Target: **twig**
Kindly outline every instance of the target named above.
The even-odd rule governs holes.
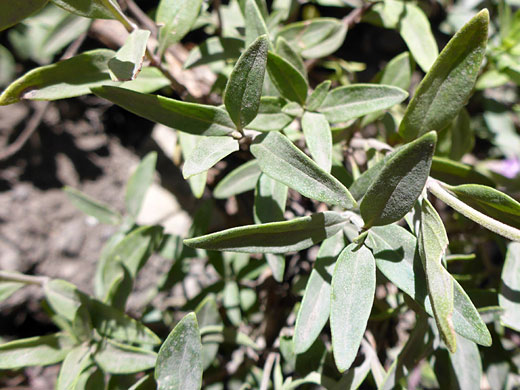
[[[362,6],[353,10],[347,15],[342,19],[342,23],[344,24],[350,29],[360,22],[364,14],[368,12],[375,4],[375,2],[369,2],[371,3],[366,3]]]
[[[141,9],[135,2],[134,0],[124,0],[128,8],[133,15],[138,21],[142,25],[152,32],[153,36],[157,36],[158,30],[157,26],[153,20],[144,12]]]
[[[26,284],[30,284],[37,285],[41,286],[49,280],[49,278],[44,276],[33,276],[22,274],[8,272],[4,271],[0,271],[0,281],[5,282],[17,282]]]
[[[15,141],[0,152],[0,161],[6,160],[18,152],[22,148],[39,126],[50,103],[47,101],[45,102],[33,103],[36,106],[35,111],[24,129]],[[73,42],[69,46],[59,60],[65,60],[75,55],[86,38],[87,34],[83,33]]]

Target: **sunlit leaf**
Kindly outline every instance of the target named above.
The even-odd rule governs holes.
[[[509,244],[506,257],[505,263],[502,271],[499,298],[499,304],[505,310],[501,317],[501,320],[504,325],[515,330],[520,331],[520,247],[520,243],[514,242]]]
[[[137,218],[147,191],[152,183],[157,160],[157,152],[151,152],[145,156],[136,169],[128,181],[125,196],[125,203],[127,211],[133,218]]]
[[[307,112],[302,117],[301,123],[306,142],[312,157],[321,168],[327,172],[331,172],[332,160],[332,136],[329,124],[327,120],[323,114]]]

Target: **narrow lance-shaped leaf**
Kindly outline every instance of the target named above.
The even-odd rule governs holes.
[[[448,238],[442,221],[430,202],[426,199],[422,200],[421,215],[421,221],[419,237],[419,248],[422,261],[426,276],[427,286],[434,315],[441,337],[450,351],[454,353],[456,349],[456,337],[453,325],[452,318],[454,309],[453,296],[453,284],[451,276],[442,264],[442,258],[448,245]]]
[[[334,123],[343,122],[363,116],[367,114],[389,108],[401,102],[408,97],[408,93],[400,88],[390,86],[363,84],[356,84],[337,88],[329,92],[329,93],[319,108],[318,111],[324,114],[329,122]]]
[[[279,131],[283,129],[293,121],[293,117],[283,111],[281,107],[284,107],[285,101],[284,99],[277,97],[265,96],[261,98],[258,112],[255,118],[246,128],[259,131]]]
[[[230,134],[236,129],[227,112],[217,107],[193,103],[184,102],[160,96],[140,93],[117,87],[109,87],[108,86],[92,89],[95,94],[116,104],[135,114],[181,131],[196,135],[217,136],[222,136]]]
[[[389,280],[423,307],[429,315],[433,317],[433,312],[427,292],[426,280],[417,249],[417,240],[414,235],[405,229],[395,224],[371,228],[366,243],[372,250],[376,259],[377,268]],[[459,284],[453,279],[454,309],[452,320],[455,331],[462,336],[475,342],[485,346],[491,345],[491,336],[486,326],[472,302]]]
[[[186,162],[189,159],[191,154],[195,152],[197,144],[203,137],[197,135],[181,132],[179,135],[179,140],[183,157]],[[189,185],[191,190],[193,194],[196,198],[201,198],[204,192],[206,186],[207,178],[207,171],[202,172],[188,178]]]
[[[276,222],[258,225],[251,225],[229,229],[203,236],[185,240],[185,244],[192,247],[214,250],[232,251],[250,253],[283,253],[305,249],[333,235],[341,229],[349,219],[338,213],[329,211],[295,219],[290,221]]]
[[[168,47],[180,41],[190,30],[200,12],[202,0],[161,0],[157,9],[156,18],[157,24],[162,26],[159,32],[159,55],[162,56]]]
[[[216,199],[225,199],[238,194],[248,191],[253,190],[261,173],[257,160],[255,159],[243,164],[226,175],[218,184],[215,188],[213,194]]]
[[[97,364],[104,372],[117,375],[137,373],[152,368],[156,365],[157,355],[155,352],[145,349],[118,343],[111,340],[104,339],[100,342],[101,344],[96,351],[93,358]]]
[[[126,81],[135,79],[140,71],[142,67],[145,55],[148,39],[150,35],[150,31],[136,29],[128,36],[124,44],[117,52],[114,58],[111,59],[108,63],[112,79],[116,81]]]
[[[156,165],[157,157],[157,152],[151,152],[145,156],[145,157],[139,165],[128,181],[125,196],[125,201],[126,209],[133,218],[137,218],[147,191],[152,183]]]
[[[310,111],[314,111],[318,110],[326,98],[332,83],[330,80],[325,80],[316,87],[312,93],[308,96],[306,104],[306,108]]]
[[[269,36],[269,31],[267,27],[261,10],[255,0],[240,0],[243,5],[243,10],[245,22],[246,37],[246,45],[248,45],[255,41],[257,38],[263,35]]]
[[[450,41],[442,51],[437,59],[420,84],[406,111],[399,128],[399,133],[407,140],[413,139],[433,129],[440,130],[444,129],[458,113],[468,99],[473,88],[485,53],[488,33],[489,15],[487,10],[483,10],[468,22]]]
[[[214,62],[234,59],[238,59],[244,46],[244,41],[241,39],[230,37],[222,37],[214,36],[216,37],[211,37],[201,44],[190,51],[188,57],[184,63],[184,68],[187,69],[201,65],[213,63]]]
[[[223,137],[201,137],[193,151],[189,154],[184,164],[182,171],[184,178],[189,178],[195,175],[205,172],[221,160],[230,154],[239,149],[239,144],[237,140],[228,136]]]
[[[493,188],[487,186],[475,184],[465,184],[457,186],[444,186],[451,192],[461,200],[476,209],[500,221],[516,228],[520,229],[520,203],[506,194]]]
[[[63,360],[68,353],[74,346],[74,340],[64,334],[58,333],[50,335],[21,339],[13,341],[0,345],[0,369],[14,369],[31,366],[42,366],[54,364]]]
[[[80,376],[83,370],[86,369],[91,362],[91,355],[90,346],[84,344],[75,347],[73,350],[68,353],[61,367],[57,381],[56,390],[64,390],[75,389]]]
[[[307,156],[295,146],[282,134],[275,132],[271,132],[264,135],[257,137],[251,147],[252,154],[256,157],[263,172],[275,179],[298,191],[303,195],[326,203],[330,205],[337,205],[347,209],[355,207],[356,203],[346,188],[335,178],[320,168]]]
[[[301,105],[304,105],[307,97],[308,87],[307,81],[300,71],[289,62],[275,53],[268,52],[267,67],[268,72],[272,81],[282,96]]]
[[[202,379],[202,360],[201,353],[202,349],[200,333],[195,313],[190,313],[183,318],[174,328],[160,349],[155,370],[155,378],[158,384],[158,390],[200,390]]]
[[[116,53],[106,49],[99,49],[80,54],[67,60],[34,69],[24,75],[8,86],[0,96],[0,105],[14,104],[22,99],[39,100],[54,100],[78,96],[90,93],[90,88],[101,85],[110,81],[108,69],[108,62]]]
[[[21,2],[9,0],[0,0],[0,8],[2,11],[0,15],[0,31],[4,30],[16,24],[42,8],[47,4],[48,0],[25,0]]]
[[[323,114],[307,112],[303,115],[301,123],[306,142],[312,157],[321,168],[327,172],[330,172],[332,164],[332,136],[329,123]]]
[[[300,72],[302,76],[307,79],[307,71],[304,63],[301,57],[287,41],[282,37],[278,37],[276,43],[276,47],[275,51],[278,55],[286,60],[290,63]]]
[[[116,211],[110,208],[109,206],[92,199],[76,189],[69,187],[65,187],[64,191],[69,199],[73,204],[73,205],[86,214],[92,216],[102,223],[111,224],[115,225],[121,222],[121,215]]]
[[[308,350],[318,337],[329,318],[330,311],[331,289],[331,281],[336,259],[346,246],[347,242],[342,231],[340,231],[333,236],[327,239],[322,243],[315,262],[314,267],[309,278],[295,324],[294,343],[295,353],[299,354]]]
[[[219,312],[215,297],[211,294],[206,297],[197,307],[195,311],[197,317],[197,321],[201,329],[207,326],[222,326],[223,322]],[[206,343],[202,345],[202,365],[204,370],[210,366],[218,353],[219,345],[215,343]]]
[[[457,343],[458,347],[456,353],[449,355],[458,386],[459,390],[470,390],[479,389],[482,376],[482,363],[478,347],[475,343],[462,337],[457,337]]]
[[[360,209],[366,227],[389,224],[402,218],[413,206],[423,189],[429,174],[433,154],[437,138],[436,133],[432,131],[403,147],[390,158],[375,181],[370,186],[361,202]]]
[[[339,256],[332,279],[331,306],[330,319],[334,360],[339,371],[342,372],[349,369],[356,356],[364,334],[373,304],[376,284],[376,266],[374,257],[369,249],[365,246],[357,247],[356,243],[351,243]]]
[[[263,35],[255,40],[240,57],[231,74],[225,90],[224,99],[224,103],[231,118],[240,131],[256,117],[259,107],[267,60],[267,52],[269,44],[267,36]]]
[[[508,247],[506,258],[501,277],[501,283],[499,297],[499,303],[502,308],[504,308],[504,312],[501,317],[502,323],[506,326],[517,331],[520,331],[520,251],[520,243],[516,242],[511,242]]]
[[[112,0],[107,1],[99,0],[51,0],[54,4],[64,9],[69,12],[85,17],[95,19],[110,19],[114,18],[114,14],[107,4],[112,7],[117,7]]]

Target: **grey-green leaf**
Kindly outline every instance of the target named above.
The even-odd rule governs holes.
[[[472,390],[482,388],[480,387],[482,375],[482,363],[478,347],[475,343],[462,337],[457,337],[457,343],[458,347],[456,352],[450,355],[451,362],[458,386],[459,390]]]
[[[298,22],[287,25],[278,32],[277,37],[282,37],[288,41],[305,58],[323,58],[335,52],[343,44],[347,31],[347,26],[339,20],[334,18],[315,18],[306,21]]]
[[[337,205],[346,209],[355,207],[356,203],[346,188],[333,176],[323,170],[293,144],[288,138],[277,132],[270,132],[256,138],[251,147],[252,154],[256,157],[263,172],[275,179],[298,191],[303,195],[331,205]]]
[[[281,98],[268,96],[265,96],[261,98],[258,112],[255,118],[246,128],[259,131],[279,131],[283,129],[293,121],[293,117],[281,110],[285,104],[285,100]]]
[[[429,315],[433,316],[433,311],[428,297],[425,277],[417,251],[417,241],[414,235],[398,225],[392,224],[387,226],[371,228],[368,238],[365,242],[372,250],[376,259],[377,268],[389,280],[423,307]],[[469,298],[457,281],[453,280],[454,310],[452,321],[455,331],[462,336],[482,345],[487,346],[491,345],[491,336],[485,324]]]
[[[110,19],[114,18],[114,13],[107,7],[107,3],[111,6],[116,7],[118,5],[114,5],[112,0],[105,2],[102,0],[51,0],[54,4],[66,10],[67,11],[84,17],[96,19]]]
[[[254,189],[261,173],[260,168],[256,159],[254,159],[243,164],[226,175],[218,184],[214,189],[213,196],[217,199],[225,199],[238,194],[249,191]]]
[[[261,174],[255,189],[254,218],[256,224],[280,221],[284,220],[284,214],[288,192],[288,187],[280,182],[275,180],[264,174]]]
[[[273,52],[268,52],[267,63],[267,70],[272,81],[282,96],[301,105],[304,105],[306,101],[308,89],[308,84],[306,78],[301,74],[299,70],[288,61]]]
[[[375,259],[371,251],[365,246],[357,247],[356,243],[352,243],[343,250],[337,261],[332,278],[331,305],[330,320],[334,360],[339,371],[342,372],[350,368],[356,356],[364,334],[373,304],[376,284],[376,266]]]
[[[256,1],[254,0],[244,0],[240,2],[244,3],[243,4],[245,24],[246,36],[246,45],[248,45],[255,41],[257,38],[263,35],[269,36],[269,32],[267,27],[265,23],[264,17]]]
[[[315,111],[319,109],[326,98],[332,83],[330,80],[325,80],[316,87],[313,92],[309,95],[307,99],[306,106],[307,110],[311,111]]]
[[[64,191],[71,202],[74,206],[86,214],[96,218],[99,222],[109,224],[116,225],[121,222],[121,215],[116,211],[112,209],[108,206],[89,197],[83,193],[71,187],[64,187]]]
[[[330,173],[332,164],[332,136],[329,123],[323,114],[309,112],[305,112],[302,118],[301,124],[305,139],[311,155],[318,165],[326,172]]]
[[[91,355],[90,346],[85,344],[77,346],[71,351],[67,355],[64,360],[61,368],[59,374],[56,386],[56,390],[65,390],[76,389],[76,385],[83,370],[87,368],[91,361],[90,359]]]
[[[0,0],[0,8],[2,11],[0,18],[0,31],[4,30],[16,24],[41,9],[47,4],[48,0],[25,0],[21,2],[9,0]]]
[[[520,203],[506,194],[491,187],[477,184],[465,184],[457,186],[447,186],[445,187],[458,198],[472,207],[497,220],[514,227],[520,229]]]
[[[501,316],[502,323],[506,326],[517,331],[520,331],[520,253],[520,243],[516,242],[513,242],[508,245],[507,253],[501,276],[501,283],[499,295],[499,303],[502,308],[504,308],[504,312]]]
[[[201,137],[193,151],[189,154],[185,161],[182,172],[185,179],[206,171],[225,157],[239,149],[239,145],[238,141],[228,136],[221,137]]]
[[[117,52],[114,58],[110,59],[108,63],[112,79],[116,81],[126,81],[133,80],[136,78],[142,67],[147,46],[148,39],[150,36],[150,31],[137,29],[128,36],[124,44]]]
[[[433,155],[437,138],[436,133],[432,131],[403,147],[390,158],[381,171],[377,178],[368,189],[360,205],[360,210],[366,227],[389,224],[402,218],[413,206],[423,189],[429,174]]]
[[[342,231],[322,242],[315,264],[308,281],[296,321],[294,335],[294,347],[295,353],[299,354],[307,351],[318,337],[329,318],[330,311],[331,289],[331,281],[336,259],[346,246],[347,242]]]
[[[215,62],[235,59],[239,58],[241,52],[244,47],[244,41],[241,39],[230,37],[221,37],[215,36],[208,39],[200,45],[191,50],[183,66],[187,69],[201,65],[208,64]]]
[[[276,43],[276,47],[275,52],[290,63],[307,79],[307,71],[304,63],[301,57],[289,43],[282,37],[278,37]]]
[[[425,272],[430,300],[434,315],[441,337],[450,351],[454,353],[456,349],[456,336],[454,331],[452,318],[454,309],[453,296],[453,285],[452,278],[441,262],[448,245],[448,237],[441,218],[428,200],[424,199],[422,202],[420,219],[419,248],[422,261]]]
[[[489,19],[489,12],[485,9],[480,12],[465,25],[450,41],[442,51],[439,56],[418,87],[413,98],[408,106],[398,131],[405,139],[410,140],[418,137],[433,129],[439,131],[447,127],[467,101],[475,84],[485,52],[487,42]]]
[[[69,352],[74,347],[74,340],[64,334],[57,333],[51,335],[34,337],[30,338],[16,340],[0,345],[0,369],[14,369],[31,366],[42,366],[54,364],[62,361]]]
[[[264,79],[267,60],[267,53],[269,45],[268,36],[262,35],[253,42],[240,57],[233,70],[228,81],[224,95],[224,103],[231,118],[239,130],[243,129],[246,126],[256,117],[260,104],[260,100]]]
[[[343,122],[363,116],[370,113],[386,109],[401,102],[408,97],[408,93],[400,88],[389,86],[366,84],[354,84],[347,86],[339,87],[329,92],[326,98],[320,107],[318,111],[324,114],[329,122],[334,123]]]
[[[200,329],[206,326],[213,326],[215,325],[220,326],[223,324],[214,295],[208,295],[197,307],[195,311]],[[202,364],[203,370],[207,369],[213,362],[218,352],[219,346],[217,343],[206,343],[202,345]]]
[[[93,357],[98,366],[105,372],[118,375],[135,373],[147,370],[155,366],[157,359],[157,353],[145,349],[115,342],[111,340],[105,339],[101,341],[101,345],[96,351]]]
[[[155,378],[158,383],[158,390],[200,390],[202,382],[202,360],[201,353],[202,349],[200,333],[195,313],[191,313],[187,315],[177,324],[161,347],[159,353],[155,370]]]
[[[322,213],[318,213],[288,221],[268,223],[259,225],[251,225],[228,229],[223,231],[185,240],[184,243],[189,246],[204,249],[253,253],[283,253],[305,249],[337,233],[349,219],[338,213],[329,211]]]
[[[157,152],[150,152],[143,159],[128,181],[125,196],[125,202],[127,211],[133,218],[137,218],[147,191],[152,183],[156,165],[157,157]]]
[[[90,88],[102,85],[110,81],[108,69],[108,62],[116,53],[106,49],[99,49],[83,53],[64,61],[31,70],[8,86],[0,96],[0,105],[13,104],[23,99],[36,100],[54,100],[78,96],[90,93]]]
[[[162,56],[168,47],[179,42],[190,30],[200,12],[203,0],[161,0],[157,9],[156,18],[156,22],[162,26],[159,31],[159,55]]]
[[[196,135],[217,136],[222,136],[227,135],[236,130],[235,126],[226,111],[214,106],[184,102],[156,95],[144,94],[117,87],[104,86],[92,90],[97,95],[107,99],[133,113],[155,122],[158,122],[174,129]]]
[[[373,165],[359,176],[349,188],[349,190],[354,198],[358,201],[361,200],[366,193],[368,189],[377,178],[388,160],[392,154],[390,154]]]

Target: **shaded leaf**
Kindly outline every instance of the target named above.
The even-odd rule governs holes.
[[[241,39],[230,37],[221,37],[215,36],[210,38],[190,51],[188,57],[185,61],[183,66],[187,69],[198,66],[208,64],[219,61],[231,60],[236,59],[240,56],[241,52],[244,47],[244,41]]]
[[[150,31],[136,29],[128,36],[123,46],[118,50],[113,58],[109,60],[108,65],[113,80],[118,81],[126,81],[133,80],[136,78],[142,67],[147,46],[148,39],[150,36]]]
[[[292,65],[298,70],[303,77],[307,79],[307,71],[304,63],[301,57],[287,41],[282,37],[278,37],[276,44],[276,48],[275,50],[276,54],[288,61]]]
[[[86,369],[91,362],[91,355],[90,346],[84,344],[76,347],[68,353],[64,360],[60,370],[56,386],[56,390],[65,390],[76,389],[76,385],[83,370]]]
[[[107,3],[113,7],[118,7],[113,1],[105,2],[102,0],[51,0],[54,4],[66,10],[67,11],[84,17],[96,19],[113,19],[114,15],[112,11],[107,7]]]
[[[301,122],[302,129],[304,134],[306,143],[309,149],[311,155],[316,162],[324,171],[329,172],[331,171],[332,161],[332,136],[329,123],[323,114],[307,112],[303,116]]]
[[[309,278],[297,317],[295,326],[294,337],[294,350],[297,355],[308,350],[319,336],[329,318],[330,311],[331,289],[331,281],[336,259],[346,246],[347,242],[342,231],[340,231],[333,236],[325,240],[321,245],[313,269]]]
[[[360,210],[366,227],[389,224],[402,218],[413,206],[423,189],[429,174],[433,154],[437,138],[436,133],[432,131],[403,147],[388,160],[376,179],[369,187],[360,205]]]
[[[349,188],[349,190],[356,201],[361,200],[366,193],[368,189],[377,178],[385,165],[389,159],[393,154],[388,154],[385,158],[381,160],[374,164],[360,175]]]
[[[282,96],[301,105],[304,105],[307,97],[308,84],[305,78],[296,67],[286,60],[273,52],[268,52],[267,61],[267,69],[271,80]]]
[[[213,295],[209,295],[196,307],[195,312],[197,317],[197,321],[201,329],[207,326],[222,325],[223,322],[218,309],[217,304]],[[219,347],[218,343],[204,343],[202,346],[202,364],[203,370],[207,369],[211,365],[217,354]]]
[[[479,172],[469,165],[465,164],[445,158],[434,156],[432,161],[431,176],[442,181],[452,185],[465,184],[469,182],[490,186],[494,186],[495,184],[491,179]]]
[[[457,186],[444,186],[458,198],[465,203],[487,215],[506,224],[520,229],[520,203],[506,194],[491,187],[477,184],[465,184]]]
[[[0,8],[2,11],[0,18],[0,31],[4,30],[16,24],[41,9],[47,4],[48,0],[26,0],[21,3],[10,0],[0,0]]]
[[[267,52],[269,44],[267,36],[263,35],[255,40],[246,50],[241,56],[234,67],[228,81],[224,95],[224,104],[231,118],[239,130],[243,129],[246,126],[256,117],[259,107],[267,60]]]
[[[343,44],[347,31],[346,25],[339,20],[334,18],[316,18],[305,21],[298,22],[287,25],[278,32],[277,37],[282,37],[288,41],[304,58],[320,58],[325,57],[333,53]]]
[[[255,118],[247,127],[254,130],[261,131],[278,131],[283,129],[290,124],[293,120],[292,116],[282,111],[282,108],[285,104],[285,100],[277,97],[265,96],[261,98],[258,112]]]
[[[57,333],[51,335],[34,337],[30,338],[16,340],[0,345],[0,369],[13,369],[31,366],[42,366],[54,364],[62,361],[69,352],[74,347],[74,341],[65,334]]]
[[[104,372],[112,374],[129,374],[144,371],[154,367],[157,360],[157,353],[144,349],[115,342],[111,340],[103,340],[93,356],[96,363]]]
[[[513,242],[509,244],[505,261],[501,276],[501,284],[498,297],[500,306],[505,309],[503,314],[501,316],[502,323],[506,326],[517,331],[520,331],[520,243],[516,242]]]
[[[330,321],[334,359],[338,370],[342,372],[350,368],[356,356],[364,334],[373,304],[376,284],[376,266],[374,257],[371,251],[365,246],[357,247],[356,243],[352,243],[341,252],[337,261],[332,278]]]
[[[116,55],[113,51],[105,49],[98,49],[80,54],[67,60],[34,69],[30,71],[9,85],[0,96],[0,105],[13,104],[23,99],[36,100],[53,100],[73,97],[88,94],[91,87],[99,86],[111,81],[108,71],[108,61]]]
[[[2,281],[1,283],[0,281],[0,302],[1,302],[7,299],[13,294],[21,288],[25,286],[25,284],[24,283],[14,282],[6,282]]]
[[[418,137],[433,129],[439,131],[447,127],[467,101],[474,86],[485,52],[488,34],[489,14],[486,8],[468,22],[450,41],[443,50],[418,87],[413,98],[408,106],[398,131],[404,139],[410,140]]]
[[[179,42],[190,30],[195,22],[201,8],[202,0],[160,0],[155,19],[158,24],[162,26],[159,31],[159,49],[158,47],[159,56],[162,56],[168,47]]]
[[[135,219],[138,215],[141,209],[144,198],[146,193],[153,181],[157,159],[157,152],[150,152],[142,160],[128,181],[125,196],[125,203],[128,213]]]
[[[155,370],[155,378],[158,383],[158,390],[200,390],[202,382],[202,361],[201,354],[202,348],[201,343],[201,339],[195,313],[191,313],[187,315],[177,324],[161,347],[159,353]]]
[[[182,172],[185,179],[206,171],[216,164],[216,163],[235,151],[239,150],[239,145],[238,141],[228,136],[222,137],[203,137],[198,141],[194,150],[190,153],[185,161]]]
[[[320,168],[307,156],[292,144],[285,136],[275,132],[270,132],[256,138],[251,147],[252,154],[256,157],[263,172],[275,179],[298,191],[303,195],[326,203],[330,205],[337,205],[347,209],[355,207],[356,203],[346,188],[335,178]]]
[[[330,91],[318,111],[324,114],[329,122],[334,123],[343,122],[363,116],[367,114],[388,108],[403,101],[408,96],[407,92],[396,87],[379,85],[363,84],[354,84],[347,86],[339,87]]]
[[[225,199],[238,194],[254,189],[261,172],[258,161],[254,159],[243,164],[229,173],[218,183],[213,192],[213,196],[217,199]]]
[[[449,350],[453,353],[456,349],[456,336],[453,327],[452,317],[454,309],[453,296],[453,284],[451,276],[441,263],[449,242],[446,231],[443,223],[436,211],[428,200],[424,198],[421,208],[419,241],[419,249],[426,276],[426,280],[431,304],[438,329],[442,338]]]
[[[331,84],[331,80],[325,80],[316,87],[312,93],[308,96],[306,104],[306,108],[310,111],[315,111],[319,109],[326,98],[330,88]]]
[[[253,42],[259,37],[263,35],[269,36],[269,31],[265,23],[264,16],[256,1],[254,0],[244,0],[240,2],[243,9],[245,24],[245,38],[246,46],[250,45]]]
[[[71,187],[64,187],[63,189],[69,199],[74,206],[86,214],[96,218],[99,222],[114,225],[121,223],[121,215],[116,211],[112,209],[107,205],[101,203],[89,197],[83,193]]]
[[[470,390],[479,389],[482,375],[482,364],[478,347],[474,342],[467,340],[462,337],[457,337],[457,351],[450,355],[451,362],[457,382],[459,390]]]
[[[240,291],[237,283],[233,279],[226,282],[224,289],[222,300],[224,308],[225,308],[227,317],[233,326],[239,327],[242,322],[242,317],[240,305]]]
[[[333,235],[349,220],[337,212],[325,212],[294,219],[290,221],[276,222],[258,225],[251,225],[229,229],[203,236],[185,240],[184,243],[189,246],[205,249],[231,251],[250,253],[283,253],[305,249]]]
[[[135,114],[155,122],[163,124],[174,129],[196,135],[217,136],[222,136],[227,135],[236,130],[233,123],[225,111],[217,107],[193,103],[184,102],[160,96],[140,93],[121,88],[105,86],[93,89],[95,94],[116,104]]]
[[[467,153],[473,149],[475,142],[475,137],[471,128],[470,118],[467,110],[462,109],[457,116],[445,130],[439,134],[439,141],[437,147],[436,154],[442,155],[452,160],[458,161]]]

